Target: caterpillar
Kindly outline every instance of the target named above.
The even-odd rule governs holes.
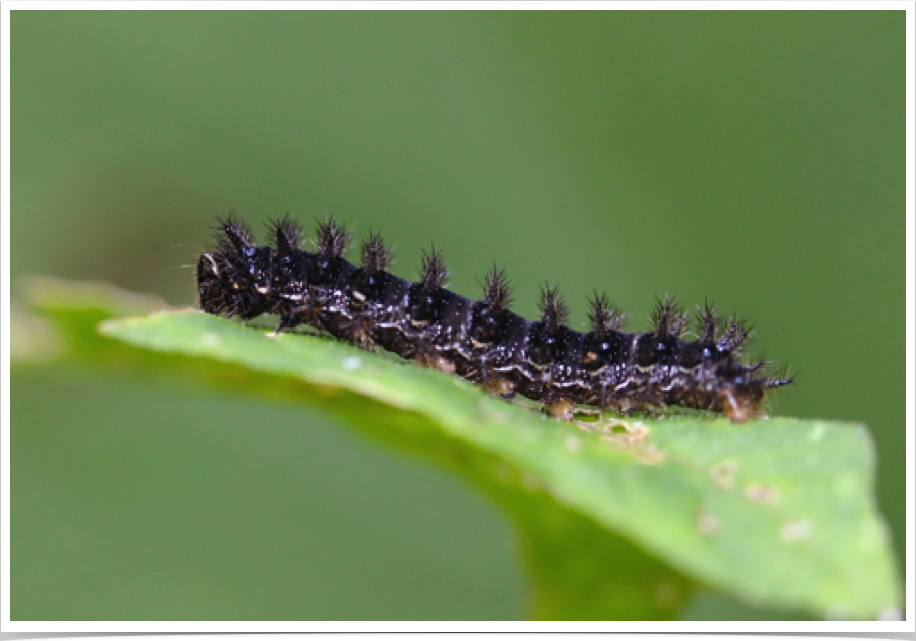
[[[248,228],[237,218],[217,219],[215,248],[201,254],[196,270],[200,309],[209,314],[248,320],[266,313],[280,316],[277,332],[305,324],[368,350],[382,349],[432,368],[463,377],[504,398],[519,395],[535,401],[556,418],[571,422],[580,405],[616,410],[626,415],[673,405],[725,414],[734,424],[765,416],[763,402],[768,391],[794,382],[783,373],[767,372],[765,361],[746,362],[740,351],[752,332],[749,324],[734,317],[723,323],[712,304],[697,305],[694,340],[686,340],[688,315],[672,296],[657,300],[649,332],[624,333],[624,316],[603,293],[589,298],[590,331],[583,333],[567,327],[568,309],[557,287],[541,286],[540,320],[531,321],[511,311],[512,291],[505,270],[492,266],[483,282],[483,299],[474,301],[447,289],[448,271],[442,251],[433,246],[423,254],[419,281],[411,282],[388,272],[393,252],[378,233],[371,233],[362,241],[359,267],[343,258],[350,240],[347,230],[330,216],[319,222],[312,252],[303,248],[305,237],[300,226],[288,216],[267,222],[272,245],[258,246]]]

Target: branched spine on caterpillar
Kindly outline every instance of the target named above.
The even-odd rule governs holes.
[[[242,221],[230,218],[218,222],[215,249],[200,255],[197,274],[200,307],[209,314],[250,319],[263,314],[280,315],[278,332],[304,323],[368,350],[379,347],[403,357],[466,378],[507,399],[517,394],[539,402],[558,418],[571,421],[577,405],[616,409],[624,413],[673,405],[724,413],[735,423],[764,415],[762,405],[766,392],[793,382],[783,374],[766,373],[763,361],[744,363],[739,352],[751,332],[746,323],[733,319],[723,324],[710,303],[697,308],[695,340],[684,340],[688,317],[671,297],[658,301],[648,333],[622,332],[623,315],[598,292],[589,300],[591,331],[583,334],[566,326],[568,310],[557,288],[541,287],[541,319],[532,322],[510,311],[511,288],[504,271],[493,266],[484,279],[482,300],[471,300],[445,288],[448,273],[442,252],[433,246],[423,257],[420,280],[413,283],[390,273],[391,252],[378,233],[372,233],[362,242],[360,267],[343,258],[349,239],[346,229],[330,217],[319,224],[314,253],[302,248],[304,237],[299,226],[288,217],[268,223],[273,245],[259,247]]]

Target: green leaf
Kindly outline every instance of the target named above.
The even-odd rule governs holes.
[[[690,594],[695,581],[762,607],[805,611],[820,617],[873,618],[897,611],[900,598],[886,528],[874,506],[874,454],[869,434],[862,425],[781,419],[731,425],[727,420],[693,416],[642,419],[644,434],[580,429],[494,398],[462,380],[313,335],[281,335],[192,311],[162,312],[143,317],[106,320],[101,333],[128,345],[86,335],[86,321],[96,322],[107,304],[113,318],[126,305],[98,299],[84,302],[85,314],[68,302],[67,287],[58,284],[33,297],[33,304],[58,320],[73,345],[92,345],[81,354],[96,360],[130,361],[138,368],[171,376],[183,374],[209,383],[321,406],[356,425],[364,433],[432,458],[480,484],[518,523],[535,586],[536,615],[545,618],[660,618],[674,616]]]

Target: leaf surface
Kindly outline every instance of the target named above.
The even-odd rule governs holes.
[[[536,588],[536,615],[546,618],[663,618],[675,615],[696,582],[729,593],[757,606],[802,611],[821,617],[872,618],[896,609],[900,600],[886,528],[874,505],[874,453],[868,430],[856,424],[777,418],[733,426],[726,420],[691,415],[629,421],[630,432],[583,430],[488,395],[462,380],[314,335],[274,333],[188,310],[105,320],[101,333],[140,350],[104,340],[117,360],[147,352],[154,357],[142,366],[171,376],[182,373],[230,388],[321,405],[374,437],[433,458],[481,484],[518,522]],[[74,307],[60,304],[61,296],[52,292],[38,297],[36,305],[75,331]]]

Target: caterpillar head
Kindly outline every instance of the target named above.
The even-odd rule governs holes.
[[[220,224],[217,230],[218,247],[216,251],[203,253],[198,261],[197,278],[200,308],[205,312],[229,317],[233,316],[248,319],[270,311],[272,307],[271,285],[273,254],[272,248],[255,246],[251,235],[241,223],[230,219]]]

